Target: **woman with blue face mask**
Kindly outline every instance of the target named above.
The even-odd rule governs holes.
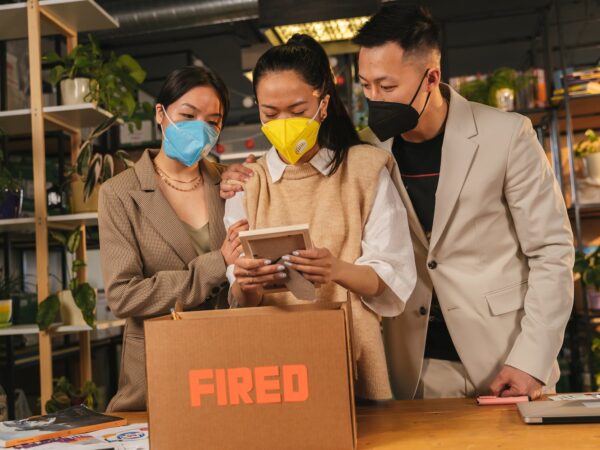
[[[336,90],[328,58],[321,46],[309,36],[295,35],[284,45],[269,49],[258,61],[253,73],[254,87],[264,133],[273,146],[261,160],[249,166],[255,174],[244,184],[244,189],[226,203],[225,226],[233,226],[238,220],[248,218],[250,229],[308,224],[314,249],[296,251],[276,262],[242,256],[228,269],[234,306],[274,305],[304,303],[290,292],[264,293],[264,285],[280,283],[299,273],[316,287],[317,301],[345,301],[349,292],[352,303],[358,374],[356,393],[358,398],[372,400],[390,400],[391,394],[380,328],[380,316],[394,316],[401,313],[417,279],[405,208],[389,176],[394,163],[391,154],[361,143],[349,116]]]
[[[110,308],[117,317],[127,319],[123,343],[123,350],[118,392],[109,405],[108,411],[146,410],[146,392],[143,321],[150,317],[168,314],[178,301],[184,310],[209,309],[227,307],[227,292],[226,267],[237,259],[241,250],[237,233],[248,228],[246,221],[240,220],[226,232],[223,224],[224,204],[219,195],[220,167],[205,157],[216,144],[229,108],[228,91],[222,80],[207,68],[187,67],[171,72],[157,97],[156,120],[163,136],[161,149],[146,150],[135,165],[102,185],[99,206],[100,253],[105,288]]]

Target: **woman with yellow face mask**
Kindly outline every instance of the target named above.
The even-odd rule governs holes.
[[[264,294],[263,285],[288,277],[288,268],[295,270],[317,286],[317,301],[345,301],[350,291],[353,307],[358,377],[356,392],[358,398],[374,400],[390,399],[391,395],[379,321],[380,316],[394,316],[400,314],[415,285],[416,274],[405,209],[390,177],[394,162],[391,153],[361,143],[348,114],[336,91],[327,55],[317,42],[305,35],[295,35],[287,44],[270,49],[259,59],[253,73],[254,87],[264,133],[273,146],[257,163],[248,165],[254,172],[242,191],[226,202],[225,219],[226,228],[245,218],[252,229],[309,223],[314,249],[293,252],[277,262],[239,257],[235,264],[228,267],[232,306],[252,306],[302,303],[289,292]]]

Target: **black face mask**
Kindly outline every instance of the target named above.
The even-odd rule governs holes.
[[[420,113],[411,106],[414,101],[429,70],[428,68],[424,74],[414,95],[409,104],[391,102],[373,101],[367,100],[369,111],[368,125],[376,136],[382,142],[407,132],[413,129],[417,126],[419,119],[427,105],[431,92],[428,93],[425,104]]]

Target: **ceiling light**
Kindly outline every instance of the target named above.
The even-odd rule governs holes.
[[[352,39],[363,25],[369,20],[368,16],[313,22],[308,23],[285,25],[272,27],[280,41],[284,43],[288,41],[293,35],[298,33],[310,35],[317,41],[322,42],[343,41]]]

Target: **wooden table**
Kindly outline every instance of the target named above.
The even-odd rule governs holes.
[[[357,412],[358,432],[358,449],[441,449],[445,450],[458,449],[558,449],[563,450],[586,449],[600,449],[600,424],[594,425],[579,424],[575,425],[524,425],[515,406],[492,406],[478,407],[472,399],[439,399],[432,400],[395,401],[383,406],[359,408]],[[147,413],[113,413],[128,419],[132,423],[147,422]]]

